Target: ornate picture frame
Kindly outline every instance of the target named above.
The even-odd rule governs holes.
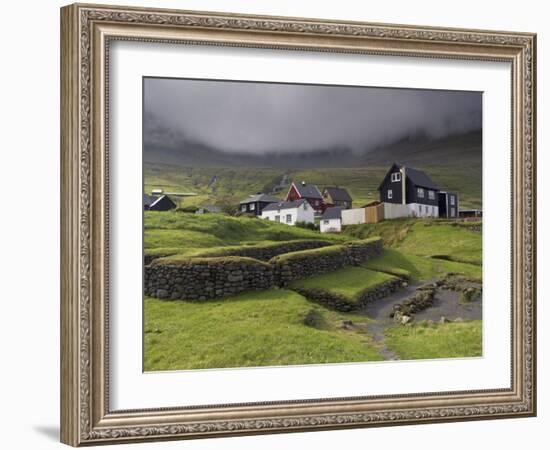
[[[61,393],[61,441],[72,446],[160,440],[319,430],[534,416],[536,410],[536,35],[527,33],[425,27],[217,13],[76,4],[61,8]],[[113,411],[109,404],[109,237],[109,152],[108,69],[110,44],[117,40],[324,52],[506,62],[511,64],[512,197],[511,382],[510,388],[381,396],[280,401],[222,405]]]

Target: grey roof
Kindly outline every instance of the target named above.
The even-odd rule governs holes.
[[[303,199],[299,199],[301,200],[291,201],[280,201],[277,203],[272,203],[266,206],[262,211],[262,212],[269,211],[274,211],[288,209],[296,208],[302,205],[307,200]]]
[[[340,207],[329,207],[331,208],[327,208],[321,217],[321,220],[337,219],[341,219],[341,214],[342,208]]]
[[[410,179],[414,185],[426,188],[436,190],[440,190],[426,173],[420,170],[395,163],[394,163],[388,172],[389,173],[394,165],[400,169],[404,168],[405,170],[406,177]],[[381,187],[384,181],[381,182],[379,189]]]
[[[326,187],[325,189],[333,200],[336,201],[347,201],[351,203],[352,199],[347,190],[343,188],[333,187]]]
[[[150,208],[154,207],[157,203],[159,203],[164,199],[166,198],[168,202],[176,206],[176,205],[172,200],[171,198],[164,194],[158,197],[156,197],[154,201],[149,205],[149,209]]]
[[[306,198],[322,199],[322,195],[316,185],[308,184],[303,184],[300,182],[295,182],[293,183],[301,197]]]
[[[271,203],[280,201],[280,199],[274,197],[267,194],[261,193],[255,195],[251,195],[246,199],[241,201],[240,204],[245,204],[249,203],[262,202]]]

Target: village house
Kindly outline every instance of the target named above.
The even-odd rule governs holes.
[[[176,208],[178,206],[166,195],[156,196],[144,194],[143,200],[144,202],[144,210],[157,211],[166,211],[171,210]]]
[[[239,209],[240,212],[254,214],[260,216],[264,208],[270,204],[279,202],[281,200],[267,194],[262,193],[258,193],[254,195],[251,195],[246,199],[240,202]]]
[[[394,163],[389,170],[378,188],[380,197],[380,201],[384,203],[384,217],[388,219],[400,217],[439,217],[439,189],[426,173],[419,170]]]
[[[342,207],[334,206],[336,207],[330,207],[326,209],[320,219],[320,233],[337,232],[341,232],[342,226]]]
[[[346,189],[337,187],[326,187],[323,191],[323,198],[324,202],[327,206],[331,205],[343,208],[344,209],[352,209],[352,198]]]
[[[304,180],[300,183],[292,182],[286,197],[286,201],[290,202],[302,199],[305,199],[314,210],[316,214],[321,214],[325,210],[325,205],[321,194],[317,186],[312,184],[307,184]]]
[[[261,214],[262,219],[283,223],[289,225],[294,225],[298,222],[310,223],[314,223],[314,210],[304,198],[296,201],[280,201],[277,203],[272,203],[264,207]]]
[[[459,217],[459,202],[457,193],[440,191],[438,195],[439,207],[439,217],[450,218],[454,219]]]

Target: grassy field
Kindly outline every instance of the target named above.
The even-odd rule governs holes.
[[[386,345],[403,359],[424,359],[470,357],[482,356],[482,321],[477,321],[456,322],[440,324],[429,324],[425,323],[409,326],[391,327],[386,329]]]
[[[375,287],[396,277],[387,274],[359,267],[347,267],[334,272],[315,276],[304,279],[294,281],[291,285],[291,287],[306,289],[319,289],[334,293],[345,297],[352,302],[356,302],[364,291]]]
[[[146,371],[161,370],[240,367],[370,361],[382,360],[368,334],[354,330],[347,330],[341,327],[342,319],[365,323],[369,320],[364,316],[335,312],[318,305],[313,305],[294,291],[275,289],[257,293],[247,293],[228,299],[203,303],[165,301],[146,297],[144,304],[145,329],[144,346],[144,367]],[[310,310],[315,310],[318,318],[314,327],[303,324]]]
[[[203,205],[208,204],[237,206],[239,202],[251,194],[259,192],[269,192],[286,173],[288,177],[288,184],[277,194],[281,199],[285,196],[291,181],[304,181],[315,184],[322,190],[325,186],[335,185],[346,188],[354,200],[354,207],[360,207],[366,203],[379,198],[377,189],[388,169],[388,165],[345,168],[327,168],[296,170],[287,170],[272,168],[195,168],[154,164],[145,164],[144,169],[145,183],[144,190],[149,193],[153,189],[161,188],[168,192],[193,192],[199,195],[181,200],[181,205]],[[455,166],[426,166],[418,167],[427,172],[440,189],[459,192],[461,208],[481,208],[481,167],[477,165],[459,165]]]

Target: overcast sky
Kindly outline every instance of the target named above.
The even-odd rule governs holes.
[[[225,152],[259,153],[319,150],[337,146],[360,152],[422,132],[434,138],[481,128],[482,95],[478,92],[447,91],[310,85],[147,78],[144,85],[145,142],[151,144],[176,145],[185,139],[203,143]]]

